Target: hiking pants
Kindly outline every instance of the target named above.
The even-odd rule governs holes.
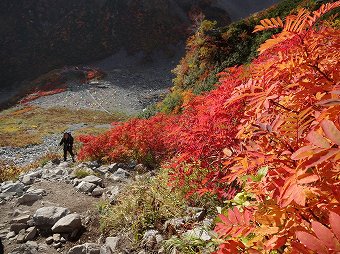
[[[66,161],[67,157],[67,152],[69,152],[71,156],[73,161],[74,161],[74,154],[72,150],[72,147],[65,148],[64,146],[64,161]]]

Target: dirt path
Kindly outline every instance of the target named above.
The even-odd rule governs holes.
[[[11,201],[1,205],[0,230],[5,230],[8,226],[11,220],[17,213],[33,215],[36,210],[42,207],[55,206],[68,208],[72,212],[77,212],[84,218],[90,218],[90,223],[86,226],[87,230],[77,242],[67,242],[64,247],[65,251],[73,246],[87,242],[96,242],[100,235],[98,221],[96,214],[96,205],[99,201],[98,199],[76,191],[72,185],[61,181],[59,183],[43,180],[41,182],[37,182],[31,185],[32,187],[45,190],[47,195],[40,200],[37,201],[30,206],[24,205],[17,205],[17,197]],[[7,241],[4,241],[5,253],[8,253],[20,245],[14,242]],[[48,252],[52,254],[57,253],[61,253],[52,247],[49,247]],[[44,243],[45,238],[37,238],[37,243]]]

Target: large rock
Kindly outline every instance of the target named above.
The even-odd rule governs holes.
[[[81,192],[88,193],[92,192],[96,187],[96,185],[95,184],[83,181],[79,183],[76,187],[77,190]]]
[[[29,219],[30,221],[30,215],[23,215],[12,219],[11,222],[12,223],[22,223],[26,224]]]
[[[103,181],[102,179],[98,177],[93,175],[88,175],[90,176],[87,176],[81,179],[82,181],[90,183],[97,185],[102,185]]]
[[[63,217],[69,214],[70,212],[67,208],[50,206],[52,207],[44,207],[37,210],[33,216],[33,218],[35,225],[39,228],[43,228],[47,229],[52,227],[55,223]]]
[[[15,182],[17,183],[8,183],[4,185],[1,189],[2,192],[5,193],[11,193],[22,194],[24,189],[24,184],[19,182]]]
[[[42,175],[42,170],[40,169],[41,170],[37,170],[33,172],[28,173],[23,175],[19,178],[22,183],[26,185],[28,185],[32,184],[35,180],[36,178],[40,178]]]
[[[114,181],[114,182],[119,181],[117,182],[122,181],[123,181],[127,179],[130,175],[127,171],[121,168],[117,168],[119,169],[111,175],[110,179]]]
[[[10,225],[10,231],[12,231],[16,233],[17,234],[22,230],[27,228],[27,225],[24,223],[14,223]]]
[[[46,191],[43,189],[37,189],[32,187],[30,188],[25,192],[27,193],[34,194],[42,196],[45,196],[46,195]]]
[[[102,188],[98,186],[92,191],[92,196],[97,197],[101,196],[103,193],[105,189]]]
[[[31,193],[27,193],[22,196],[18,198],[17,203],[20,204],[31,204],[38,200],[42,199],[42,196],[40,195],[35,194]]]
[[[119,247],[121,240],[121,238],[119,237],[107,237],[104,246],[102,246],[101,253],[109,254],[113,253],[117,253],[119,251]]]
[[[67,254],[100,254],[100,252],[101,246],[97,244],[91,243],[86,243],[84,244],[75,246],[68,251]]]
[[[77,229],[81,228],[82,225],[80,215],[75,213],[73,214],[71,214],[67,215],[56,222],[52,228],[52,232],[57,233],[70,233]]]
[[[37,228],[35,227],[31,227],[26,230],[26,234],[24,240],[25,241],[29,241],[34,239],[37,233]]]

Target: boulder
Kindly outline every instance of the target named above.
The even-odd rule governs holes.
[[[32,184],[34,181],[34,177],[33,177],[29,175],[25,175],[25,177],[24,175],[21,181],[23,184],[28,185]]]
[[[100,167],[100,164],[96,161],[93,161],[89,162],[83,163],[90,168],[96,168]]]
[[[53,237],[53,242],[55,243],[60,242],[61,236],[58,232],[57,234],[53,234],[52,239]]]
[[[73,232],[73,231],[81,228],[82,226],[80,215],[76,213],[72,214],[67,215],[56,222],[52,228],[52,232],[57,233],[69,233]]]
[[[119,166],[119,164],[118,163],[114,163],[108,166],[108,170],[112,173],[113,173],[118,170]]]
[[[37,228],[35,227],[31,227],[26,230],[26,234],[24,239],[25,243],[27,241],[33,240],[35,237],[37,233]]]
[[[2,186],[1,190],[2,188],[2,193],[11,193],[22,194],[24,189],[24,184],[20,182],[15,182],[17,183],[8,183],[3,186]]]
[[[94,172],[101,174],[99,175],[104,175],[109,172],[109,168],[108,167],[103,165],[103,166],[98,167],[100,168],[96,168],[95,167]]]
[[[25,192],[27,193],[34,194],[42,196],[45,196],[46,195],[46,191],[43,189],[37,189],[32,187],[30,188]]]
[[[117,253],[119,250],[119,245],[121,241],[121,238],[119,237],[107,237],[105,241],[105,245],[102,248],[102,252],[107,253]]]
[[[17,243],[24,243],[25,241],[25,235],[26,237],[25,229],[22,229],[18,234],[16,239]]]
[[[6,238],[7,239],[13,238],[16,234],[14,231],[9,231],[11,232],[7,233]]]
[[[22,230],[27,228],[27,225],[24,223],[14,223],[10,225],[10,231],[12,231],[16,233],[17,234]]]
[[[12,223],[22,223],[26,224],[30,219],[30,215],[23,215],[12,219],[11,222]]]
[[[58,220],[65,216],[69,214],[70,212],[67,208],[51,206],[49,207],[44,207],[37,210],[33,216],[33,218],[35,225],[39,228],[47,229],[52,227]]]
[[[75,246],[68,251],[67,254],[100,254],[100,252],[101,246],[97,244],[91,243],[86,243],[84,244]]]
[[[31,204],[38,200],[42,199],[42,196],[40,195],[29,193],[27,193],[18,198],[17,202],[19,205],[24,204]]]
[[[81,181],[87,182],[90,183],[97,185],[102,185],[103,181],[102,179],[98,177],[93,175],[88,175],[90,176],[87,176],[81,179]]]
[[[118,182],[126,180],[130,175],[127,171],[121,168],[117,168],[119,169],[111,175],[110,178],[110,179],[115,182],[119,181]]]
[[[77,190],[81,192],[88,193],[92,192],[94,190],[96,186],[95,184],[83,181],[79,183],[76,187]]]
[[[47,245],[48,244],[49,245],[53,243],[54,240],[52,236],[48,237],[47,237],[45,241]]]
[[[92,191],[92,196],[97,197],[101,196],[103,193],[105,189],[102,188],[98,186]]]

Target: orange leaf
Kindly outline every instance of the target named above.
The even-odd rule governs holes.
[[[330,148],[330,144],[329,143],[322,135],[315,131],[311,131],[307,136],[306,139],[312,143],[313,144],[321,148]]]
[[[324,120],[321,122],[321,126],[327,138],[328,138],[334,143],[338,145],[340,145],[340,132],[332,121],[328,120]]]

